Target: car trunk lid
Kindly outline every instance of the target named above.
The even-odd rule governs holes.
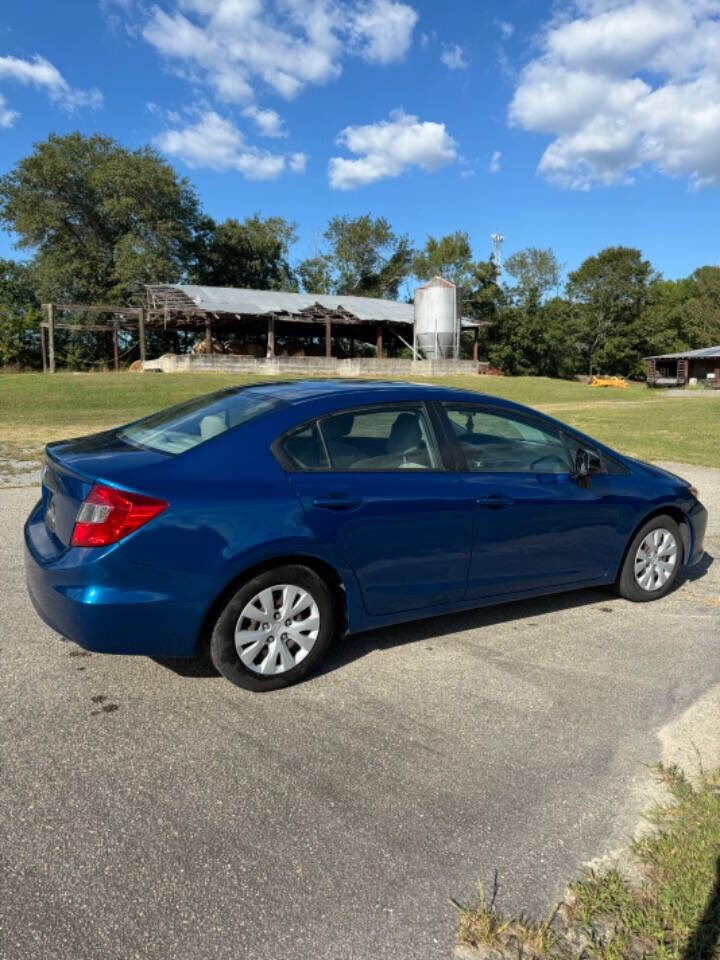
[[[46,458],[42,473],[42,498],[45,526],[59,548],[67,548],[70,544],[78,510],[97,480],[120,486],[131,484],[131,475],[134,471],[167,460],[167,455],[132,445],[120,439],[115,431],[107,431],[96,435],[50,444],[46,447]]]

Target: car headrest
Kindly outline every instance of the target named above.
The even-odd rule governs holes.
[[[209,439],[223,432],[227,429],[226,419],[225,415],[217,414],[210,414],[203,417],[200,422],[200,434],[203,440]]]
[[[393,424],[388,442],[388,453],[403,453],[415,449],[420,446],[422,439],[421,429],[417,415],[409,412],[400,414]]]
[[[352,429],[354,421],[354,415],[349,413],[332,417],[323,423],[323,431],[324,435],[327,440],[338,440],[348,435]]]

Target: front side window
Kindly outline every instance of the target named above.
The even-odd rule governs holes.
[[[320,423],[324,439],[334,470],[342,471],[382,471],[406,469],[425,470],[436,469],[441,466],[440,456],[425,414],[421,408],[404,408],[385,407],[365,410],[347,411],[326,418]]]
[[[249,388],[239,388],[207,395],[160,411],[120,429],[117,434],[122,440],[168,454],[179,454],[204,442],[219,434],[268,412],[282,402],[277,399]]]
[[[564,473],[570,470],[567,451],[559,434],[528,419],[504,412],[498,412],[475,406],[444,404],[446,414],[466,461],[468,469],[473,472],[546,473]]]

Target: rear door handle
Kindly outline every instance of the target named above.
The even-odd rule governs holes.
[[[318,497],[314,497],[312,501],[314,507],[340,511],[348,510],[358,508],[362,503],[362,499],[343,496],[322,496]]]
[[[484,497],[476,498],[474,502],[476,506],[494,509],[499,509],[512,506],[514,502],[513,499],[500,494],[495,494]]]

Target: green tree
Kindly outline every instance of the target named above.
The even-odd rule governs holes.
[[[650,299],[646,313],[646,320],[650,325],[653,353],[713,346],[720,343],[720,267],[704,266],[694,271],[689,277],[676,281],[666,281],[659,284]]]
[[[488,348],[488,356],[491,363],[510,375],[528,375],[570,378],[579,370],[583,361],[581,339],[582,329],[577,309],[565,299],[556,296],[532,310],[525,310],[510,303],[499,310],[496,321],[490,329],[491,336]]]
[[[33,289],[31,270],[27,264],[8,260],[0,259],[0,366],[15,364],[22,366],[40,366],[40,341],[39,332],[40,310]]]
[[[313,257],[308,258],[300,262],[297,267],[297,273],[304,292],[316,294],[328,294],[332,292],[333,283],[332,270],[332,263],[329,257],[325,255],[319,254]]]
[[[505,260],[504,270],[514,281],[514,285],[509,291],[509,295],[521,306],[526,309],[539,305],[548,294],[559,287],[561,267],[552,248],[543,248],[529,247],[513,254]]]
[[[420,280],[428,280],[435,276],[440,276],[464,289],[468,289],[472,283],[475,266],[473,262],[472,250],[468,234],[460,231],[438,238],[429,235],[423,250],[416,252],[412,259],[412,273]]]
[[[359,217],[337,216],[331,219],[323,236],[327,247],[326,251],[300,263],[297,269],[307,292],[322,292],[317,286],[327,286],[327,292],[394,299],[398,296],[399,287],[410,271],[412,252],[407,236],[396,236],[386,218],[375,218],[368,214]],[[306,282],[317,288],[310,291]]]
[[[690,342],[686,329],[686,320],[684,308],[687,297],[686,280],[675,281],[661,280],[651,287],[645,307],[641,316],[640,322],[644,330],[647,344],[647,355],[675,352],[688,348]]]
[[[651,291],[660,278],[638,249],[619,246],[605,249],[595,256],[587,258],[580,267],[568,275],[567,296],[579,307],[581,327],[581,342],[586,368],[590,374],[597,368],[608,372],[635,375],[641,374],[644,367],[643,358],[647,352],[648,336],[641,318],[650,298]]]
[[[198,198],[193,187],[150,147],[130,151],[108,137],[97,134],[87,138],[78,132],[63,136],[52,135],[0,179],[0,223],[17,235],[19,248],[36,250],[33,270],[37,294],[42,301],[100,302],[105,300],[124,302],[139,295],[145,282],[178,282],[185,274],[196,252],[196,232],[201,221]]]
[[[204,285],[296,291],[298,287],[297,279],[289,263],[290,248],[296,241],[296,226],[280,217],[263,218],[257,213],[241,222],[236,219],[228,219],[218,224],[208,223],[201,235],[197,262],[191,273],[191,278]]]

